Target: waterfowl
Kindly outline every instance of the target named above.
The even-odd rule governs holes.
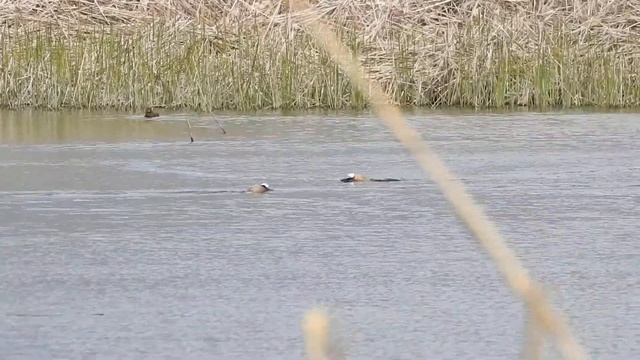
[[[145,110],[145,114],[144,117],[147,118],[151,118],[158,117],[159,115],[159,113],[155,112],[151,107],[147,107]]]
[[[351,173],[349,174],[348,174],[346,178],[340,179],[340,181],[345,183],[354,182],[362,182],[366,181],[379,182],[388,182],[401,181],[398,179],[391,178],[377,179],[369,178],[359,174]]]
[[[348,182],[359,182],[368,181],[368,178],[362,175],[353,173],[349,173],[346,178],[341,179],[340,181],[343,182],[347,183]]]
[[[272,190],[267,183],[262,183],[262,184],[250,186],[247,190],[247,192],[252,193],[264,193]]]

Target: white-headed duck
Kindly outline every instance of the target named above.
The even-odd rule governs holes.
[[[378,182],[386,182],[401,181],[398,179],[391,178],[377,179],[369,178],[363,175],[353,173],[349,173],[346,178],[340,179],[340,181],[345,183],[356,182],[363,182],[367,181]]]

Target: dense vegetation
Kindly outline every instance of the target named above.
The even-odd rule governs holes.
[[[360,55],[362,63],[398,104],[413,106],[466,106],[470,107],[541,106],[640,106],[640,0],[617,1],[585,0],[414,0],[385,2],[324,0],[314,2],[311,11],[291,12],[286,1],[112,0],[99,1],[75,0],[17,0],[0,8],[0,105],[8,107],[34,106],[54,109],[62,107],[140,109],[148,105],[190,108],[196,110],[233,109],[238,110],[261,109],[365,108],[365,96],[352,88],[348,79],[300,26],[317,15],[334,24],[343,41]]]

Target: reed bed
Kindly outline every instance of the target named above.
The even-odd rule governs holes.
[[[330,22],[341,40],[360,57],[361,64],[395,104],[409,106],[507,107],[512,106],[585,106],[628,107],[640,105],[640,0],[409,0],[405,1],[325,0],[313,2],[311,9],[292,11],[287,1],[106,0],[98,2],[83,0],[0,0],[0,105],[11,107],[33,106],[55,109],[62,107],[140,109],[147,105],[208,111],[218,109],[241,110],[263,109],[366,108],[365,97],[301,27],[317,18]]]

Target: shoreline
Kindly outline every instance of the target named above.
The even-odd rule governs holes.
[[[480,115],[555,114],[563,115],[582,114],[640,114],[640,106],[628,107],[609,107],[587,106],[566,108],[560,107],[533,108],[529,107],[497,108],[464,108],[451,106],[438,108],[420,107],[402,107],[403,114],[409,117],[415,116],[444,115]],[[200,111],[187,108],[175,108],[169,109],[155,108],[160,114],[160,118],[176,116],[191,116],[195,117],[220,116],[226,117],[233,116],[266,117],[278,116],[284,118],[289,117],[312,116],[350,116],[357,117],[366,116],[377,117],[371,108],[357,109],[273,109],[237,110],[230,109],[224,110]],[[29,113],[42,115],[49,114],[79,114],[137,116],[144,120],[144,111],[109,108],[92,109],[88,108],[67,108],[51,109],[30,107],[10,108],[0,106],[0,114],[4,113],[21,114]]]

